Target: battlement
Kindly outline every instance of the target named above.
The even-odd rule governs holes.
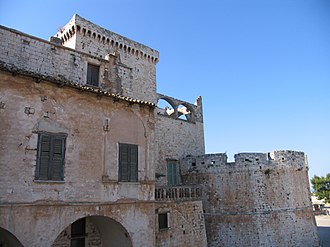
[[[227,162],[227,155],[224,153],[202,155],[200,156],[188,156],[182,159],[180,163],[181,165],[181,170],[183,174],[192,173],[220,173],[224,171],[230,171],[234,172],[237,171],[254,170],[261,170],[265,169],[290,167],[300,169],[307,168],[307,160],[305,155],[303,152],[286,150],[279,151],[274,151],[267,153],[239,153],[234,156],[235,160],[234,162]]]
[[[63,45],[71,48],[89,53],[98,57],[104,58],[110,51],[122,52],[128,55],[143,59],[155,65],[159,60],[159,52],[149,47],[103,28],[75,14],[72,18],[55,36],[61,39]]]
[[[50,41],[43,40],[15,30],[0,26],[0,42],[3,44],[0,49],[0,59],[1,67],[16,74],[20,74],[29,75],[39,81],[43,80],[60,82],[59,84],[67,85],[70,84],[95,90],[102,94],[109,94],[142,101],[150,102],[151,106],[156,104],[156,98],[155,65],[147,62],[141,63],[140,60],[134,61],[125,61],[121,58],[119,53],[112,54],[108,52],[105,56],[98,57],[83,50],[78,50],[73,47],[59,45],[58,38],[51,38]],[[95,67],[94,73],[95,83],[88,82],[88,71],[90,66]]]
[[[202,103],[202,97],[200,96],[197,98],[195,104],[193,104],[168,96],[161,94],[157,93],[157,100],[158,104],[157,109],[157,114],[163,116],[168,117],[174,119],[179,119],[194,123],[197,122],[203,122]],[[162,103],[163,103],[167,104],[164,107]]]

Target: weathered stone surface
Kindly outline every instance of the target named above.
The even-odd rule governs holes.
[[[223,154],[187,157],[181,160],[183,181],[188,184],[201,185],[203,193],[203,207],[205,211],[205,219],[209,246],[320,246],[311,205],[307,172],[308,168],[304,153],[292,151],[276,151],[271,153],[243,153],[235,155],[235,163],[227,163],[227,156]]]
[[[0,181],[0,246],[11,233],[10,241],[15,242],[15,237],[25,246],[70,246],[71,224],[80,218],[86,218],[86,246],[105,246],[110,242],[115,246],[305,246],[319,246],[309,195],[307,167],[304,152],[278,151],[267,154],[261,153],[237,154],[234,163],[228,163],[226,154],[205,154],[202,103],[201,97],[193,104],[161,94],[156,94],[156,66],[159,54],[155,50],[102,28],[76,15],[57,34],[56,44],[0,26],[0,163],[2,175]],[[35,179],[38,141],[38,135],[40,133],[59,133],[66,135],[64,181],[41,181]],[[138,182],[119,182],[119,143],[130,143],[138,146]],[[176,187],[168,188],[167,160],[176,161],[178,176]],[[88,64],[99,65],[99,86],[86,85]],[[168,212],[168,229],[158,230],[158,212]],[[173,109],[154,107],[159,99],[165,99]]]
[[[155,208],[157,213],[168,213],[169,221],[169,228],[160,230],[157,223],[156,232],[156,246],[171,247],[169,246],[178,247],[192,246],[201,247],[207,245],[203,209],[201,201],[174,201],[172,202],[162,202],[156,203]]]

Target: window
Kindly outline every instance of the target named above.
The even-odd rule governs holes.
[[[119,146],[119,181],[126,182],[137,182],[138,180],[138,147],[137,145],[120,143]]]
[[[169,228],[168,225],[168,213],[162,213],[158,214],[158,220],[159,228],[160,230],[164,229],[168,229]]]
[[[94,65],[90,64],[88,64],[87,69],[87,80],[86,84],[88,85],[95,86],[99,86],[99,66]]]
[[[168,160],[167,163],[167,174],[168,186],[174,186],[178,185],[179,181],[178,170],[178,165],[176,160]]]
[[[82,218],[74,222],[71,226],[71,247],[85,247],[86,228],[86,218]]]
[[[60,181],[64,181],[64,167],[65,149],[66,135],[62,134],[39,133],[38,136],[37,159],[36,174],[36,180],[43,180]]]

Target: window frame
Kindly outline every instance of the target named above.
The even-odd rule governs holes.
[[[35,181],[46,182],[64,182],[64,170],[65,162],[66,142],[67,134],[61,133],[57,133],[39,132],[38,134],[37,153],[36,162],[35,177]],[[60,148],[60,153],[58,152]]]
[[[169,212],[160,212],[162,213],[158,213],[158,227],[159,231],[166,230],[170,228],[169,225]]]
[[[139,181],[138,177],[139,157],[139,150],[138,145],[134,144],[123,143],[119,143],[118,146],[119,153],[118,158],[118,181],[121,182],[137,182]]]
[[[167,185],[170,186],[178,186],[179,184],[179,164],[178,160],[172,159],[167,159]]]
[[[91,63],[88,62],[87,65],[86,83],[86,85],[90,86],[99,87],[100,79],[100,65],[95,64]],[[92,73],[96,73],[97,70],[97,74],[95,75]],[[95,82],[94,80],[95,78]]]

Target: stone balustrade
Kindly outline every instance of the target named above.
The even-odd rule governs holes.
[[[157,187],[155,190],[155,200],[160,201],[168,201],[187,200],[195,200],[200,198],[202,192],[200,188],[195,186],[167,186],[163,186],[161,187]]]

